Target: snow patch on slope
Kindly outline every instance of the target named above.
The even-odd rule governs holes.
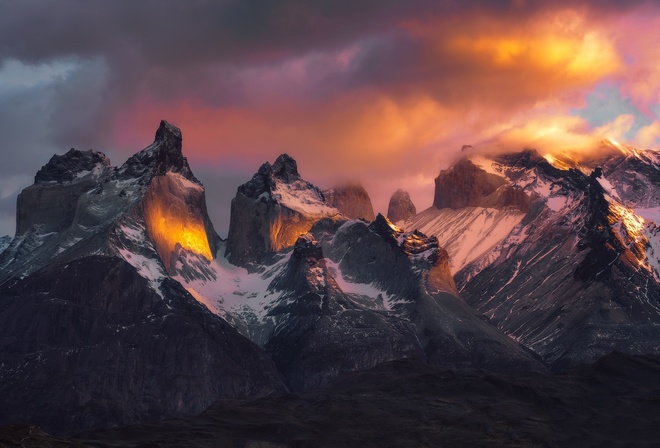
[[[341,214],[338,210],[327,205],[323,200],[321,193],[310,188],[309,184],[303,181],[298,181],[287,183],[277,180],[275,181],[276,186],[271,194],[273,199],[286,207],[305,215],[313,217],[335,216]]]
[[[605,191],[605,192],[610,198],[615,199],[618,201],[621,201],[620,197],[615,188],[604,176],[601,176],[597,178],[598,182]]]
[[[202,186],[198,184],[193,182],[182,175],[178,173],[172,171],[168,171],[165,175],[169,178],[177,183],[181,187],[184,189],[191,189],[200,191],[204,190]]]
[[[334,262],[328,258],[325,259],[328,272],[342,291],[347,294],[358,296],[368,300],[360,300],[360,303],[374,309],[379,309],[387,311],[393,311],[395,304],[407,302],[399,297],[389,294],[385,291],[379,288],[373,283],[368,284],[351,282],[345,279],[342,273],[338,263]]]
[[[503,210],[479,207],[467,207],[459,210],[447,209],[438,209],[432,207],[405,221],[404,226],[408,231],[416,229],[427,235],[432,235],[438,238],[439,245],[448,251],[450,259],[450,268],[452,273],[456,273],[468,264],[485,254],[506,238],[509,234],[522,220],[525,214],[513,208],[507,208]]]
[[[149,281],[151,288],[155,291],[164,299],[164,296],[160,290],[160,283],[167,275],[162,267],[161,263],[157,260],[130,251],[125,249],[118,249],[119,253],[123,259],[136,268],[140,275]]]
[[[210,311],[223,317],[234,316],[241,316],[263,322],[274,301],[278,299],[280,294],[267,290],[273,279],[282,269],[290,257],[290,252],[263,272],[257,273],[250,273],[244,268],[235,266],[228,262],[224,256],[218,257],[210,262],[209,267],[216,276],[216,280],[198,279],[188,281],[179,275],[173,278],[178,281],[199,301],[207,306]],[[217,253],[223,253],[222,247]]]
[[[492,160],[482,156],[478,156],[470,156],[469,159],[472,163],[485,171],[490,174],[494,174],[502,177],[502,166],[498,163]]]
[[[654,275],[656,279],[660,280],[660,207],[656,207],[654,208],[646,208],[634,209],[634,213],[639,216],[644,220],[644,225],[643,232],[648,240],[648,245],[645,249],[647,260],[654,272]]]

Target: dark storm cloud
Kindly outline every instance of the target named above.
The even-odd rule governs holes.
[[[311,90],[321,95],[324,89],[361,87],[365,84],[399,87],[402,80],[411,84],[428,79],[427,73],[437,77],[459,69],[453,60],[437,61],[431,68],[423,57],[428,51],[427,42],[413,39],[398,27],[406,21],[425,21],[436,17],[438,27],[458,28],[470,14],[495,15],[513,23],[540,10],[569,2],[514,1],[357,0],[195,1],[151,0],[139,1],[63,0],[56,2],[27,0],[20,2],[0,1],[0,60],[15,58],[30,63],[38,63],[65,58],[101,58],[107,65],[109,74],[103,95],[107,101],[126,102],[145,89],[162,98],[175,97],[180,91],[207,104],[220,105],[242,105],[246,100],[241,81],[242,71],[248,68],[279,63],[293,57],[318,52],[337,51],[350,45],[365,41],[361,63],[349,77],[338,79],[321,79]],[[592,2],[599,9],[625,8],[636,2]],[[438,90],[452,91],[439,82]]]
[[[4,1],[0,3],[0,58],[14,58],[34,62],[70,56],[104,56],[121,59],[124,55],[137,53],[151,63],[177,69],[188,64],[203,64],[209,62],[266,62],[312,50],[319,51],[340,46],[368,35],[390,29],[393,24],[412,19],[423,19],[431,15],[455,16],[475,11],[521,17],[547,7],[550,2],[495,0],[464,1],[410,0],[270,0],[202,1],[146,0],[142,1],[62,0],[58,2],[28,0],[19,2]],[[572,2],[564,1],[552,2],[552,7],[588,5],[607,10],[629,8],[641,1],[612,1]]]

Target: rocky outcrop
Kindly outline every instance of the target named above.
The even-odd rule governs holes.
[[[415,358],[443,366],[485,368],[497,371],[544,371],[543,367],[530,353],[486,323],[459,299],[449,268],[447,253],[438,246],[437,239],[415,232],[404,232],[379,214],[371,224],[361,220],[338,222],[326,219],[316,223],[308,234],[299,237],[283,270],[274,278],[269,287],[269,294],[280,295],[268,309],[266,317],[274,331],[266,338],[264,346],[284,375],[290,388],[297,391],[318,387],[347,372],[365,369],[388,360]]]
[[[59,432],[98,426],[116,425],[198,413],[219,398],[266,394],[286,390],[274,365],[260,349],[200,303],[169,274],[192,279],[215,280],[211,264],[219,242],[206,212],[204,189],[192,173],[182,152],[181,131],[162,121],[154,142],[118,168],[110,168],[104,157],[94,153],[70,152],[54,159],[42,171],[37,182],[18,197],[20,228],[7,250],[0,254],[0,354],[0,393],[5,399],[0,421],[38,423]],[[91,161],[100,160],[90,171]],[[52,179],[62,173],[61,181]]]
[[[435,180],[435,193],[433,206],[438,209],[449,208],[457,210],[466,207],[486,207],[495,208],[514,207],[526,213],[531,203],[531,198],[518,187],[512,185],[502,176],[488,172],[476,165],[467,158],[463,158],[448,170],[442,171]]]
[[[16,237],[6,252],[0,255],[0,280],[19,271],[24,275],[33,272],[58,257],[64,259],[92,254],[121,255],[121,251],[133,251],[129,246],[139,240],[148,240],[155,248],[161,262],[169,269],[176,244],[209,260],[214,258],[219,243],[219,239],[208,217],[203,186],[194,176],[182,152],[181,130],[162,120],[153,144],[131,157],[119,168],[112,168],[104,154],[71,150],[63,156],[54,156],[49,163],[40,170],[36,183],[22,191],[17,200],[17,228]],[[110,242],[113,234],[131,232],[129,241],[119,245]],[[128,215],[131,222],[137,221],[138,234],[125,222]]]
[[[389,202],[387,214],[387,218],[391,221],[395,223],[406,220],[416,215],[416,208],[407,192],[399,188],[392,196]]]
[[[30,422],[58,434],[87,428],[123,425],[199,413],[220,398],[268,394],[285,390],[274,366],[267,356],[217,316],[211,314],[172,279],[164,282],[160,294],[149,287],[149,281],[137,273],[135,268],[120,258],[91,256],[65,264],[51,265],[22,280],[0,288],[0,393],[3,403],[0,415],[0,423]]]
[[[109,159],[102,153],[91,150],[85,151],[81,151],[71,148],[68,152],[63,155],[53,155],[49,162],[38,171],[35,177],[35,184],[40,184],[53,182],[58,183],[65,183],[91,175],[98,177],[111,166]]]
[[[407,297],[413,297],[419,295],[423,289],[431,286],[427,281],[431,278],[437,279],[444,278],[444,283],[434,282],[433,291],[458,295],[448,267],[448,257],[446,251],[439,247],[437,238],[429,237],[417,231],[405,232],[394,225],[380,213],[375,220],[368,225],[352,223],[339,229],[333,238],[335,246],[331,253],[340,261],[339,265],[344,276],[358,283],[372,283],[391,294]]]
[[[367,221],[373,221],[375,216],[372,204],[369,195],[362,185],[358,183],[351,183],[339,186],[323,191],[327,203],[332,207],[336,208],[343,214],[350,219],[363,219]]]
[[[58,232],[70,226],[74,220],[79,199],[82,195],[96,187],[101,179],[108,175],[111,168],[109,160],[101,153],[93,151],[80,151],[72,149],[63,155],[54,155],[47,164],[42,167],[35,176],[35,183],[21,192],[17,200],[16,236],[24,235],[29,229],[38,228],[41,233]]]
[[[276,160],[274,164],[264,163],[250,181],[240,186],[231,204],[231,213],[226,255],[231,263],[253,269],[266,262],[277,252],[283,249],[292,247],[300,235],[306,233],[316,221],[324,217],[339,217],[339,211],[327,205],[323,194],[320,189],[302,179],[298,172],[295,160],[286,154],[282,154]]]
[[[534,199],[526,216],[498,246],[454,277],[464,299],[490,318],[495,325],[542,356],[557,371],[595,360],[615,350],[633,354],[657,353],[660,336],[660,288],[653,272],[653,261],[646,252],[655,248],[658,242],[649,243],[650,234],[645,234],[645,222],[632,210],[621,203],[604,170],[594,167],[591,176],[562,164],[551,165],[547,160],[530,151],[497,157],[494,163],[512,184],[516,184]],[[653,184],[652,178],[644,178],[643,172],[653,169],[648,167],[636,174],[646,186]],[[611,178],[626,178],[633,174],[625,172]],[[620,168],[627,170],[627,164],[619,163]]]
[[[379,214],[374,222],[369,224],[353,221],[343,225],[329,242],[327,254],[337,261],[343,280],[359,283],[369,283],[385,293],[390,307],[402,321],[413,325],[428,362],[449,367],[475,367],[504,372],[518,370],[524,372],[545,370],[540,362],[528,351],[483,321],[477,313],[460,300],[449,268],[447,253],[438,246],[437,239],[417,232],[404,232]]]
[[[423,349],[417,343],[413,328],[394,316],[368,310],[342,291],[329,270],[321,246],[308,234],[300,237],[296,243],[291,257],[285,269],[273,282],[270,287],[274,291],[283,293],[283,297],[270,313],[278,317],[278,325],[264,347],[286,378],[288,386],[296,391],[307,390],[323,385],[343,373],[366,369],[388,360],[406,358],[424,359]]]
[[[435,180],[435,193],[433,205],[438,209],[447,208],[457,209],[470,206],[478,206],[484,198],[492,194],[500,187],[506,183],[505,179],[501,177],[487,172],[473,164],[469,159],[463,158],[448,170],[442,171]]]

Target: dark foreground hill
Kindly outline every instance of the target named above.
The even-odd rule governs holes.
[[[66,438],[53,438],[33,427],[0,427],[0,445],[34,447],[350,447],[456,447],[477,446],[500,447],[656,447],[660,436],[660,358],[624,355],[613,353],[592,364],[555,376],[538,375],[521,377],[502,376],[475,371],[449,371],[418,362],[402,360],[383,364],[366,372],[353,374],[320,391],[243,400],[222,400],[202,414],[192,417],[124,428],[99,430]]]

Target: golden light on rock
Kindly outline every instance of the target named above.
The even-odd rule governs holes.
[[[159,255],[169,271],[171,256],[178,244],[183,248],[202,256],[208,260],[213,258],[210,247],[201,209],[203,202],[203,189],[178,175],[169,173],[168,175],[156,177],[148,188],[144,203],[144,213],[149,236],[154,244]]]
[[[624,246],[628,248],[637,259],[637,263],[641,266],[648,268],[647,256],[645,249],[649,242],[644,232],[645,220],[631,209],[614,203],[610,203],[608,220],[613,229],[616,231]]]
[[[285,217],[279,216],[271,223],[270,230],[271,251],[277,252],[283,249],[293,246],[300,235],[308,232],[316,221],[316,219],[307,219],[302,216],[292,216],[288,221]]]
[[[550,163],[553,167],[562,170],[568,170],[574,168],[578,166],[578,162],[573,159],[567,157],[568,160],[564,160],[549,153],[543,156],[549,164]]]
[[[611,202],[609,206],[610,215],[609,219],[611,224],[615,224],[620,221],[629,237],[634,242],[645,240],[647,240],[643,232],[645,221],[641,216],[635,214],[633,210]]]

